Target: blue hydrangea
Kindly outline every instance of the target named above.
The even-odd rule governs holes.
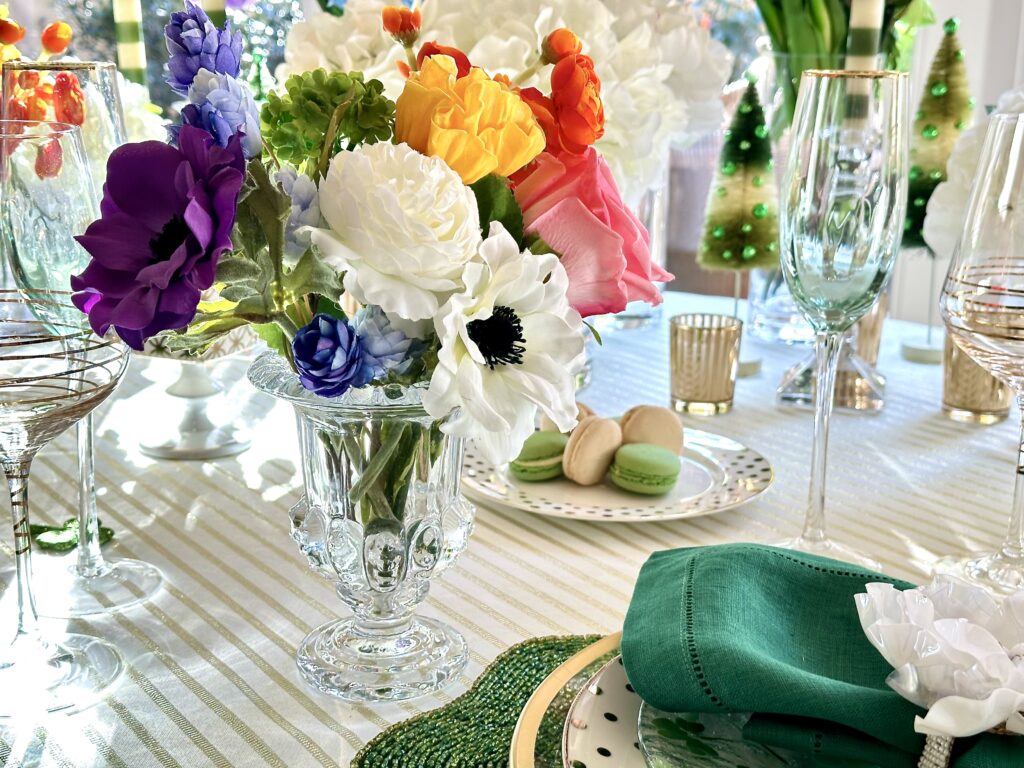
[[[360,388],[370,383],[374,378],[374,367],[365,353],[362,343],[355,331],[345,320],[337,319],[324,314],[317,314],[308,325],[301,329],[292,342],[293,356],[302,386],[313,393],[325,397],[338,397],[352,388]]]
[[[296,259],[302,256],[309,247],[311,238],[309,231],[300,231],[307,227],[318,227],[321,222],[321,216],[318,190],[314,181],[304,174],[298,173],[294,167],[285,164],[275,175],[275,179],[292,201],[291,211],[286,228],[286,251],[289,256]]]
[[[247,159],[259,157],[262,151],[259,110],[247,85],[228,75],[200,69],[188,92],[190,103],[183,108],[181,114],[181,124],[199,127],[209,131],[221,146],[225,146],[236,132],[242,131],[242,148]],[[171,130],[173,143],[181,126],[172,126]]]
[[[186,0],[185,10],[173,13],[165,29],[166,46],[169,54],[166,79],[171,88],[182,96],[186,96],[199,70],[204,69],[237,78],[241,73],[242,37],[240,32],[232,32],[229,21],[222,30],[215,27],[203,9],[191,0]]]
[[[372,305],[359,310],[354,319],[355,330],[363,346],[365,359],[374,367],[375,378],[380,378],[392,372],[398,375],[404,375],[422,353],[424,345],[419,339],[409,338],[406,334],[394,327],[387,315],[378,306]]]

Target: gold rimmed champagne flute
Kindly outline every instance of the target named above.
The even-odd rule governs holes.
[[[878,568],[878,562],[828,538],[825,525],[825,493],[829,428],[843,335],[873,307],[890,279],[902,231],[906,205],[908,161],[908,77],[901,72],[806,71],[802,74],[785,180],[780,193],[781,268],[798,308],[815,331],[817,355],[815,391],[815,420],[808,508],[803,533],[783,546]]]
[[[63,123],[44,121],[0,120],[0,254],[12,273],[16,288],[30,292],[42,290],[68,292],[71,275],[81,272],[89,262],[89,255],[75,240],[99,214],[91,163],[80,127]],[[46,616],[76,616],[102,613],[133,605],[152,596],[162,584],[161,572],[149,563],[127,558],[105,558],[100,548],[94,476],[93,419],[88,413],[78,425],[79,486],[78,491],[79,542],[76,557],[40,558],[40,577],[45,576],[46,588],[40,592],[39,610]],[[58,322],[85,324],[84,316],[68,301],[54,306],[36,305],[58,315],[50,318]]]
[[[963,231],[948,272],[940,300],[941,313],[952,340],[985,370],[1006,383],[1015,395],[1024,417],[1024,115],[995,115],[991,118],[973,184]],[[944,560],[937,565],[939,571],[952,571],[996,592],[1012,592],[1024,588],[1024,441],[1023,437],[1017,460],[1016,480],[1008,534],[997,552],[973,555],[964,560]]]
[[[8,483],[13,518],[16,583],[4,596],[15,601],[16,624],[13,642],[0,652],[0,716],[18,716],[41,711],[77,710],[95,703],[117,679],[125,667],[117,648],[100,638],[79,634],[49,635],[40,627],[33,588],[28,493],[31,462],[41,448],[96,408],[116,389],[129,360],[128,348],[117,339],[99,339],[80,323],[68,323],[57,320],[71,304],[69,294],[2,290],[0,294],[0,462]]]

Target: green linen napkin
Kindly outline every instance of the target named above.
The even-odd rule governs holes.
[[[628,677],[639,694],[654,706],[670,712],[755,712],[744,734],[756,741],[823,755],[856,759],[885,768],[914,768],[923,748],[924,737],[914,731],[914,717],[924,712],[891,690],[884,681],[892,669],[863,635],[853,597],[869,582],[887,582],[905,590],[913,585],[845,563],[759,545],[743,544],[656,552],[642,567],[623,628],[622,653]],[[956,768],[1020,768],[1024,763],[1024,739],[988,735],[978,739],[958,741]]]

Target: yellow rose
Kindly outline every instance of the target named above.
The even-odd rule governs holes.
[[[466,184],[471,184],[491,173],[509,176],[524,167],[543,151],[546,143],[545,136],[530,107],[513,91],[503,84],[491,79],[480,68],[472,68],[466,76],[458,79],[456,63],[452,57],[439,55],[425,59],[419,72],[412,73],[396,105],[396,141],[405,143],[425,155],[439,157],[460,175]]]

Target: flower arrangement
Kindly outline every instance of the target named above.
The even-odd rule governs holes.
[[[480,450],[497,463],[514,457],[532,430],[538,409],[563,428],[575,423],[574,374],[583,361],[584,316],[619,311],[631,300],[661,301],[652,283],[672,279],[650,260],[647,233],[623,201],[608,165],[594,146],[605,130],[602,85],[582,40],[565,28],[546,36],[535,71],[551,67],[548,88],[518,86],[536,74],[491,75],[459,50],[433,41],[419,45],[424,14],[404,6],[378,9],[377,22],[400,46],[407,78],[396,102],[387,97],[383,83],[356,72],[315,70],[291,76],[260,110],[240,76],[242,38],[227,25],[219,30],[192,0],[165,28],[170,54],[167,83],[188,101],[167,142],[141,142],[122,146],[110,156],[100,216],[79,239],[92,261],[72,282],[75,302],[101,336],[112,329],[137,350],[155,336],[168,348],[201,351],[238,327],[250,326],[291,365],[303,388],[323,398],[344,398],[351,391],[394,384],[422,388],[422,405],[450,434],[474,439]],[[363,307],[356,314],[342,311],[343,293]]]
[[[443,41],[465,53],[464,63],[471,62],[494,76],[514,78],[518,87],[538,87],[547,80],[542,48],[553,32],[562,28],[574,30],[586,43],[596,77],[600,79],[607,126],[595,144],[609,165],[626,201],[636,208],[647,189],[662,187],[670,144],[689,141],[720,127],[722,116],[721,92],[732,68],[731,56],[700,24],[688,4],[674,0],[490,0],[422,0],[420,40]],[[383,82],[387,96],[398,98],[406,83],[395,63],[401,56],[401,43],[381,28],[379,17],[386,0],[348,0],[344,3],[323,1],[324,13],[314,13],[291,28],[279,77],[319,68],[329,71],[358,70]]]

